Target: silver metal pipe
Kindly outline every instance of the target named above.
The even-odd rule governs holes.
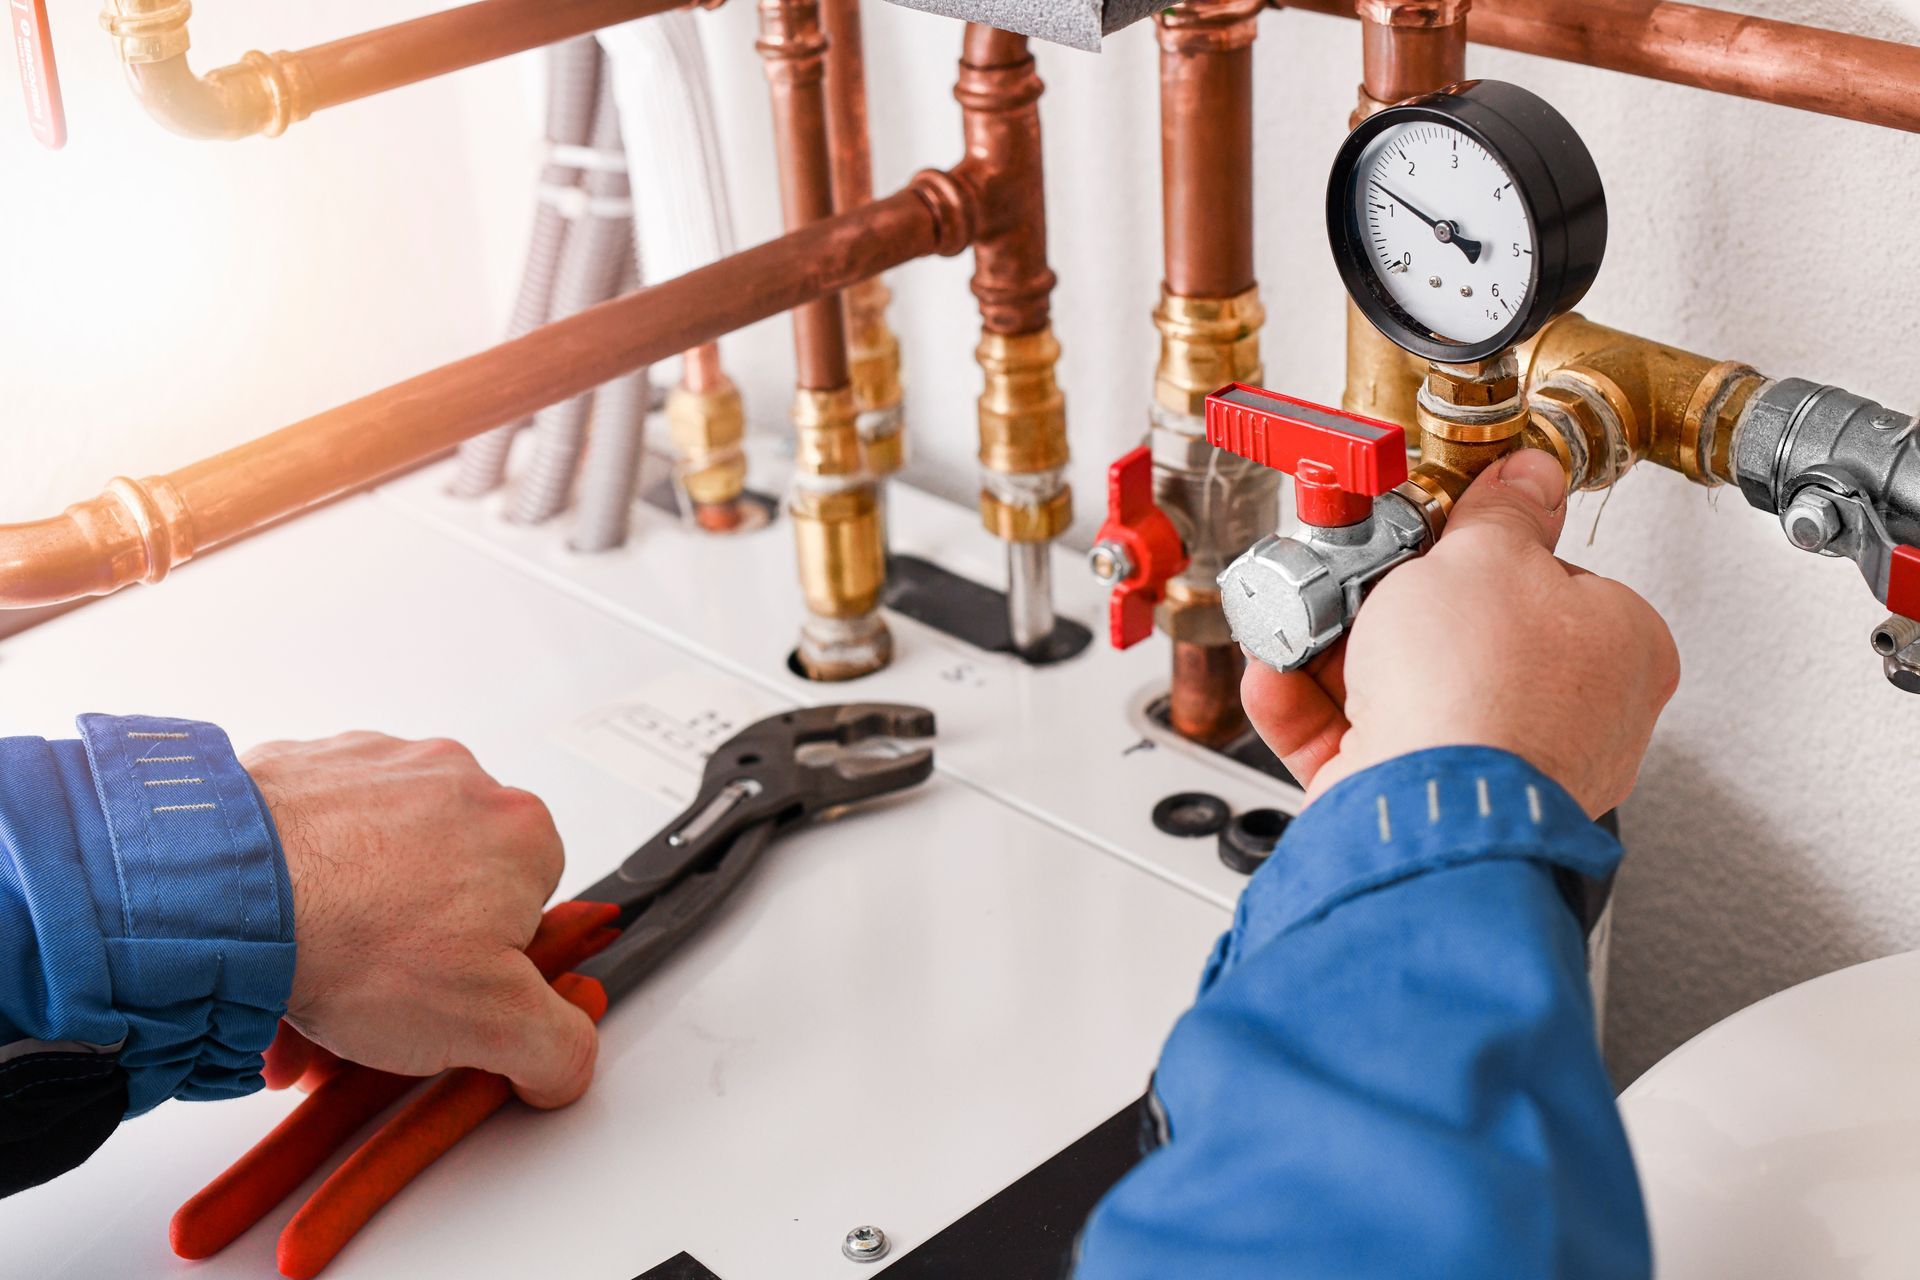
[[[1051,542],[1008,542],[1008,615],[1013,647],[1022,654],[1038,651],[1055,630],[1056,619],[1051,592]]]

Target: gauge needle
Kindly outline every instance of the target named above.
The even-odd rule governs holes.
[[[1377,181],[1373,181],[1372,185],[1404,207],[1434,230],[1437,239],[1444,243],[1451,243],[1460,249],[1470,263],[1477,263],[1482,250],[1482,243],[1459,236],[1457,225],[1449,220],[1441,220],[1433,218],[1390,189]]]

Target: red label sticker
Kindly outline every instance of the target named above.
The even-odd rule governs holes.
[[[9,0],[8,16],[30,124],[37,139],[51,150],[64,146],[67,135],[63,103],[51,37],[46,0]]]

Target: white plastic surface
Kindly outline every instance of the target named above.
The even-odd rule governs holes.
[[[1727,1280],[1733,1276],[1779,1280],[1909,1280],[1920,1273],[1920,951],[1846,968],[1779,993],[1717,1024],[1670,1055],[1626,1090],[1621,1104],[1648,1202],[1659,1280]]]
[[[896,655],[887,670],[849,684],[819,685],[792,674],[786,665],[798,634],[800,605],[791,541],[784,518],[755,533],[720,539],[687,532],[671,517],[643,504],[635,513],[635,540],[624,549],[593,557],[570,552],[556,529],[515,526],[500,518],[496,500],[478,503],[449,497],[441,470],[429,468],[383,489],[377,497],[533,576],[796,702],[823,702],[855,697],[914,702],[939,708],[943,718],[943,770],[1224,907],[1231,907],[1245,879],[1219,862],[1209,842],[1164,836],[1141,820],[1157,798],[1198,788],[1218,794],[1237,811],[1266,805],[1295,810],[1300,792],[1182,740],[1145,720],[1144,706],[1167,687],[1170,649],[1162,635],[1120,653],[1107,644],[1106,596],[1079,555],[1056,547],[1053,576],[1057,612],[1092,629],[1094,642],[1080,658],[1049,668],[1033,668],[1010,656],[985,653],[934,629],[889,613]],[[888,487],[892,551],[918,555],[979,581],[1004,586],[1004,550],[980,526],[978,514],[897,483]],[[780,488],[779,460],[761,449],[752,455],[752,483],[771,492]]]
[[[464,739],[495,775],[547,797],[569,846],[568,893],[598,876],[678,810],[693,757],[667,749],[653,770],[595,744],[596,726],[639,705],[685,720],[704,702],[731,715],[806,700],[920,700],[940,714],[939,776],[919,793],[782,841],[710,929],[606,1021],[599,1081],[581,1105],[544,1117],[510,1107],[421,1178],[348,1247],[328,1277],[632,1277],[686,1248],[726,1280],[807,1280],[874,1274],[839,1257],[840,1236],[856,1223],[879,1223],[896,1241],[896,1259],[1137,1096],[1239,887],[1206,841],[1180,842],[1151,830],[1151,803],[1170,790],[1206,788],[1242,806],[1286,798],[1251,773],[1165,746],[1142,750],[1118,696],[1147,690],[1165,653],[1095,654],[1047,673],[977,654],[901,621],[901,663],[887,676],[829,689],[806,685],[783,671],[796,620],[785,537],[698,540],[644,516],[635,549],[597,560],[532,549],[558,537],[507,530],[533,556],[529,572],[510,572],[451,511],[437,511],[431,472],[403,495],[355,499],[189,566],[159,588],[138,588],[0,644],[0,732],[66,735],[77,710],[138,711],[213,719],[242,743],[363,728]],[[265,1276],[291,1201],[216,1260],[189,1266],[166,1251],[170,1212],[285,1113],[291,1097],[264,1094],[219,1106],[171,1104],[126,1126],[91,1163],[43,1189],[0,1203],[0,1276],[25,1280]],[[950,545],[936,506],[903,491],[893,505],[902,544],[924,552]],[[1063,563],[1071,613],[1093,614]]]

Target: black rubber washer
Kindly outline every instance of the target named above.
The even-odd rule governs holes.
[[[1236,816],[1220,830],[1218,844],[1219,857],[1226,866],[1242,874],[1251,875],[1267,860],[1292,819],[1290,815],[1275,808],[1261,808],[1243,812]]]
[[[1152,820],[1157,829],[1169,835],[1184,838],[1198,838],[1212,835],[1226,827],[1231,816],[1230,807],[1222,798],[1208,793],[1184,792],[1166,796],[1152,810]]]

